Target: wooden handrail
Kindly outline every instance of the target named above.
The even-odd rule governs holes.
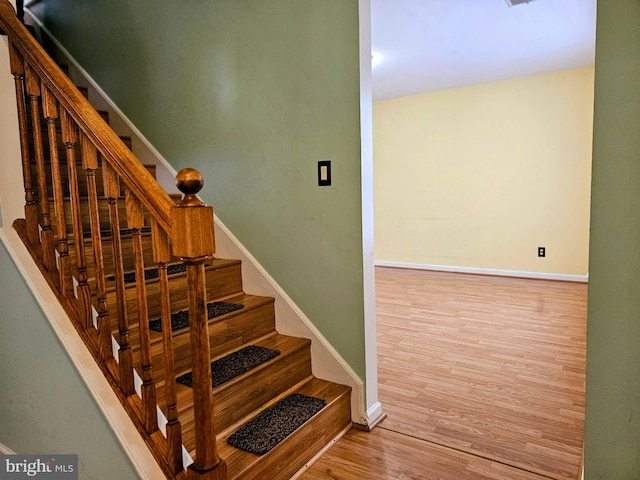
[[[201,174],[191,168],[179,172],[177,184],[185,198],[177,205],[15,16],[15,12],[7,0],[0,0],[0,27],[8,35],[11,70],[15,81],[25,194],[25,220],[14,222],[30,252],[100,366],[169,478],[198,478],[204,480],[227,480],[226,462],[218,456],[215,435],[205,272],[205,261],[214,254],[213,208],[205,205],[196,195],[203,185]],[[186,264],[193,381],[193,413],[195,420],[195,457],[187,473],[182,462],[181,426],[178,414],[172,339],[171,312],[167,265],[177,257]],[[149,224],[151,231],[154,259],[158,268],[161,317],[163,328],[164,381],[154,382],[146,277],[143,232]],[[166,389],[166,442],[158,438],[156,390],[163,382]],[[131,305],[131,285],[125,285],[125,264],[135,275],[135,305]],[[137,398],[136,371],[142,382]],[[137,336],[130,333],[130,328],[136,328]],[[129,228],[123,229],[122,216]]]
[[[59,67],[48,55],[41,46],[18,20],[15,11],[8,0],[0,0],[0,28],[9,36],[12,46],[18,50],[40,79],[71,117],[131,190],[143,203],[144,207],[148,210],[165,231],[170,232],[170,211],[174,203],[166,192],[159,186],[155,180],[87,100],[82,95]]]

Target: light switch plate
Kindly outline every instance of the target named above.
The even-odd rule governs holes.
[[[318,186],[331,186],[331,160],[324,160],[322,161],[318,161]]]

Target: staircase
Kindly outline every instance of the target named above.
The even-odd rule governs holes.
[[[350,388],[318,379],[311,373],[310,340],[278,334],[275,327],[274,299],[244,293],[240,261],[214,257],[213,211],[196,196],[204,183],[197,171],[188,168],[178,173],[177,184],[183,195],[179,198],[168,196],[154,180],[155,167],[141,165],[130,150],[130,138],[119,138],[108,126],[108,114],[91,108],[84,91],[77,89],[17,20],[7,0],[0,0],[0,27],[9,36],[11,65],[17,92],[25,192],[25,218],[14,221],[15,228],[85,344],[168,478],[239,479],[287,479],[294,475],[336,438],[351,427]],[[267,452],[253,453],[231,445],[228,438],[264,412],[282,410],[282,401],[292,397],[322,402],[313,415],[289,428]],[[246,353],[267,352],[266,358],[248,363]],[[258,434],[274,428],[273,421],[259,424]]]

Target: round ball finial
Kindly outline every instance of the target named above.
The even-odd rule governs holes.
[[[197,193],[202,189],[204,182],[202,175],[196,169],[190,168],[184,168],[177,173],[176,180],[176,186],[184,195],[178,206],[184,207],[201,206],[206,205],[198,198]]]
[[[181,192],[187,195],[191,195],[196,194],[203,188],[204,182],[202,175],[196,169],[190,168],[184,168],[178,172],[176,179],[176,186]]]

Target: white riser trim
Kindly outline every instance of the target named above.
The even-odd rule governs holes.
[[[483,275],[512,277],[538,279],[573,282],[588,283],[588,275],[578,275],[536,272],[507,270],[478,268],[472,267],[448,266],[438,265],[376,260],[376,266],[410,269],[473,274]]]

